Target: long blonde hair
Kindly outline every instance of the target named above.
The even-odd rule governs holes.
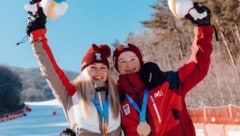
[[[83,109],[80,110],[82,110],[85,117],[87,118],[91,116],[93,106],[92,105],[92,100],[94,92],[95,92],[93,84],[91,79],[87,71],[87,68],[85,68],[73,81],[73,83],[75,87],[77,90],[78,96],[80,99],[80,104]],[[117,89],[113,79],[111,77],[109,72],[108,71],[107,85],[108,97],[108,101],[110,106],[113,113],[113,117],[116,118],[119,116],[120,108],[119,97]]]

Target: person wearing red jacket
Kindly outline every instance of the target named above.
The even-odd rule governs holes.
[[[188,113],[185,101],[185,97],[188,92],[207,75],[210,63],[210,58],[212,51],[212,43],[213,27],[210,23],[210,11],[207,7],[199,5],[195,3],[194,5],[198,12],[207,11],[208,15],[202,19],[198,20],[194,20],[189,14],[184,17],[193,22],[196,26],[194,29],[195,38],[192,45],[192,52],[190,60],[176,71],[171,71],[163,72],[155,63],[149,62],[144,64],[141,52],[138,47],[130,43],[118,45],[115,50],[113,56],[114,65],[116,69],[120,74],[119,79],[117,83],[120,96],[121,107],[122,113],[121,112],[122,117],[121,126],[126,136],[195,136],[195,129],[192,121]]]

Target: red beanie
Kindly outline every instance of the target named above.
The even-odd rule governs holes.
[[[101,45],[97,46],[96,44],[92,44],[92,45],[88,50],[82,60],[81,71],[82,71],[88,66],[91,64],[96,63],[101,63],[105,64],[109,69],[109,63],[107,58],[110,56],[111,52],[111,51],[108,45]]]
[[[129,44],[121,44],[117,46],[113,54],[113,59],[114,65],[117,71],[119,71],[118,69],[118,65],[117,60],[118,62],[118,56],[119,58],[120,54],[126,51],[130,51],[134,53],[135,53],[139,60],[141,65],[143,64],[143,60],[142,55],[138,47],[132,44],[128,43]]]

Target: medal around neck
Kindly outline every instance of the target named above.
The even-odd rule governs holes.
[[[149,94],[149,90],[147,89],[145,89],[143,99],[141,110],[140,109],[137,103],[127,94],[126,95],[125,93],[126,97],[136,111],[138,111],[140,116],[140,122],[138,126],[137,127],[137,133],[141,136],[147,136],[149,135],[151,131],[151,127],[150,126],[146,121],[146,114],[147,102]]]
[[[150,134],[151,130],[150,125],[146,122],[140,122],[138,126],[137,127],[137,131],[140,136],[148,136]]]
[[[103,136],[108,136],[108,123],[106,122],[104,122],[102,126],[103,134]]]

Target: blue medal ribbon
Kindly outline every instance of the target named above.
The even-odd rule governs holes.
[[[105,98],[103,106],[103,109],[102,109],[100,104],[96,98],[94,97],[92,100],[93,103],[97,109],[99,113],[100,113],[104,120],[104,122],[107,122],[108,118],[108,105],[109,107],[108,100],[108,95],[106,91],[105,96]]]
[[[126,98],[127,98],[130,103],[134,108],[136,110],[137,110],[140,115],[140,122],[146,122],[146,110],[149,93],[149,90],[147,89],[145,89],[144,94],[143,100],[141,108],[141,111],[140,109],[136,102],[127,94],[125,93]]]

